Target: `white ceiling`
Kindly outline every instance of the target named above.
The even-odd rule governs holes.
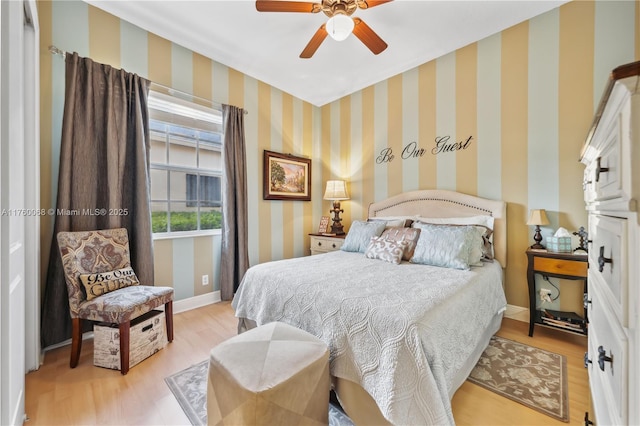
[[[315,105],[321,106],[434,59],[559,6],[568,0],[506,0],[500,1],[470,0],[466,1],[398,0],[365,10],[359,9],[353,14],[366,22],[389,46],[383,53],[374,56],[353,34],[341,43],[327,37],[311,59],[300,59],[299,55],[317,29],[328,19],[322,12],[316,14],[294,13],[257,13],[254,1],[242,0],[191,1],[143,0],[84,0],[89,3],[140,27]]]

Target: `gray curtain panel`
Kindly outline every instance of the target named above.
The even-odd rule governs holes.
[[[231,300],[249,266],[248,253],[248,230],[246,158],[244,123],[244,111],[240,108],[228,105],[223,105],[223,117],[225,129],[224,152],[224,182],[223,202],[221,272],[220,279],[222,300]]]
[[[56,215],[42,309],[41,339],[43,348],[71,338],[71,325],[66,286],[56,236],[59,231],[80,231],[124,227],[129,235],[132,266],[141,283],[145,285],[154,285],[153,255],[150,210],[149,169],[149,153],[150,145],[148,123],[147,100],[149,81],[138,76],[79,56],[75,53],[66,55],[65,86],[65,100],[62,131]]]

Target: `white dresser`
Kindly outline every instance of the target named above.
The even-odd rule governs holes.
[[[580,161],[586,165],[583,185],[589,225],[588,315],[588,351],[585,355],[585,365],[588,369],[593,412],[588,417],[597,425],[640,425],[640,219],[638,212],[640,197],[640,61],[616,68],[612,73],[585,144],[582,150]]]

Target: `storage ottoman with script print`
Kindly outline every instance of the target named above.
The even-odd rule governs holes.
[[[131,321],[130,336],[130,367],[134,366],[163,348],[167,343],[165,315],[164,311],[153,310]],[[120,362],[120,343],[118,326],[102,323],[94,326],[94,365],[117,370],[121,369]]]

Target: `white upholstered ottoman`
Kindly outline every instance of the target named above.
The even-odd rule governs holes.
[[[225,341],[214,348],[210,354],[207,400],[208,425],[319,425],[328,423],[329,394],[330,390],[329,353],[327,346],[313,335],[284,323],[274,322],[250,330]]]

